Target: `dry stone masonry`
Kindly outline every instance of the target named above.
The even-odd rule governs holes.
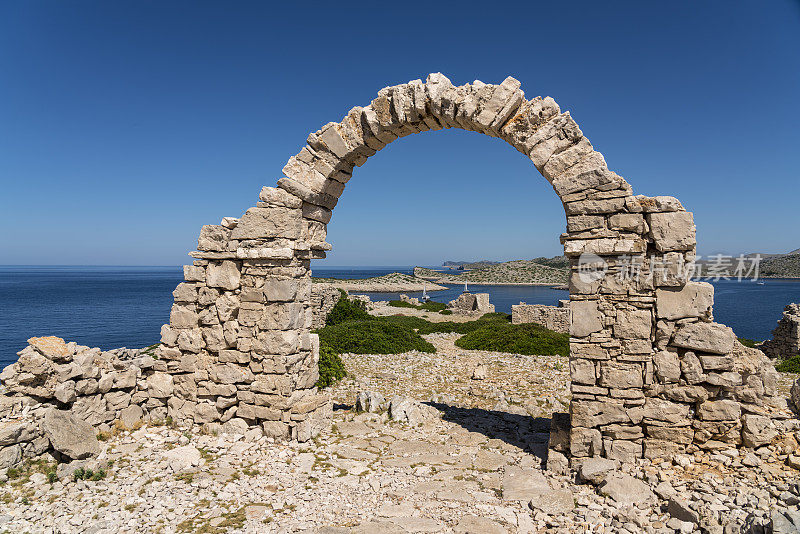
[[[787,359],[796,356],[800,353],[800,305],[793,303],[786,306],[777,326],[772,332],[773,338],[762,343],[759,348],[767,354],[770,358],[781,359]]]
[[[455,299],[448,303],[447,308],[457,315],[480,316],[486,313],[493,313],[496,307],[490,302],[488,293],[472,293],[465,291]]]
[[[564,333],[569,333],[571,318],[569,304],[569,300],[560,300],[558,306],[540,305],[529,305],[523,302],[517,305],[512,305],[512,324],[535,323],[557,332]]]
[[[314,333],[310,260],[326,257],[326,224],[355,169],[395,139],[420,132],[459,128],[500,138],[525,155],[552,186],[563,205],[568,223],[561,240],[572,267],[570,283],[572,399],[568,424],[554,444],[553,462],[601,456],[617,460],[670,456],[689,447],[752,446],[770,440],[776,430],[771,414],[783,401],[775,397],[776,373],[762,352],[740,346],[730,328],[712,321],[713,286],[688,280],[685,265],[696,257],[694,218],[676,198],[635,196],[630,185],[608,167],[572,118],[549,97],[526,98],[517,80],[509,77],[497,85],[479,82],[457,86],[436,72],[426,79],[384,88],[368,106],[352,108],[340,122],[331,122],[308,136],[307,144],[288,161],[275,187],[263,187],[256,204],[238,218],[202,227],[193,263],[184,268],[184,281],[175,290],[169,324],[163,327],[155,359],[124,363],[76,348],[50,359],[36,343],[13,369],[10,390],[24,399],[42,399],[107,423],[131,406],[140,407],[145,417],[165,417],[215,428],[221,425],[260,426],[268,436],[306,441],[323,428],[332,407],[328,396],[316,389],[319,341]]]

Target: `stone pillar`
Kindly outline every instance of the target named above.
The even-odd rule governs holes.
[[[303,218],[303,202],[286,191],[274,188],[263,188],[258,205],[249,209],[241,219],[226,218],[220,226],[203,226],[193,265],[184,267],[185,282],[177,286],[169,325],[163,327],[159,357],[169,361],[165,375],[147,379],[172,384],[167,413],[174,418],[211,426],[225,424],[243,428],[259,424],[270,437],[308,440],[320,430],[331,407],[329,396],[317,391],[319,343],[312,331],[310,259],[325,256],[324,223]]]

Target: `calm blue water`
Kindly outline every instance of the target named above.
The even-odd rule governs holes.
[[[173,289],[182,279],[181,267],[22,267],[0,266],[0,368],[14,361],[17,352],[25,346],[27,337],[53,335],[83,344],[108,349],[120,347],[139,348],[159,341],[160,327],[168,321]],[[749,282],[721,281],[714,283],[716,290],[715,319],[733,328],[740,337],[767,339],[788,302],[800,302],[800,280],[765,280],[764,286]],[[470,291],[488,292],[498,311],[510,312],[511,305],[523,301],[532,304],[556,304],[559,299],[569,298],[567,292],[539,286],[486,286],[469,284]],[[396,271],[411,274],[413,268],[406,266],[358,267],[314,268],[315,277],[358,278],[381,275]],[[429,293],[435,301],[444,302],[451,300],[460,293],[464,286],[454,286],[445,291]],[[397,298],[397,294],[369,294],[375,299]]]

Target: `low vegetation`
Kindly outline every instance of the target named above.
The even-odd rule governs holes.
[[[319,354],[319,378],[316,385],[321,388],[327,387],[346,376],[347,374],[344,364],[339,355],[328,346],[321,343]]]
[[[783,360],[776,365],[776,369],[781,372],[800,374],[800,355],[796,355],[788,359]]]
[[[746,338],[738,338],[739,342],[743,345],[750,348],[755,348],[755,347],[758,342],[752,339]]]
[[[443,313],[451,310],[447,310],[447,306],[443,303],[431,301],[417,305],[401,300],[392,300],[388,302],[389,306],[395,307],[416,309],[426,311]]]
[[[364,302],[356,300],[349,299],[345,291],[340,290],[340,297],[334,306],[328,314],[326,318],[326,326],[333,326],[341,324],[347,321],[356,320],[364,320],[372,318],[366,310]]]
[[[511,324],[511,315],[503,313],[488,313],[475,320],[460,322],[449,321],[431,322],[420,317],[400,315],[386,316],[371,316],[362,302],[348,299],[342,291],[342,296],[328,315],[326,326],[316,331],[320,338],[319,387],[328,387],[348,374],[339,355],[344,353],[365,354],[396,354],[414,350],[431,353],[435,351],[435,347],[420,336],[435,333],[458,333],[464,335],[455,342],[457,346],[466,349],[505,352],[528,355],[554,355],[569,356],[569,335],[549,330],[537,324]],[[392,301],[392,305],[399,308],[419,308],[426,305],[417,306],[401,301]]]
[[[354,320],[323,328],[317,331],[320,337],[320,345],[328,347],[336,354],[348,353],[363,354],[395,354],[415,350],[423,352],[435,352],[435,347],[420,337],[417,332],[403,325],[383,321],[378,318],[372,318],[365,320]]]
[[[537,324],[530,323],[516,325],[499,321],[487,321],[484,325],[466,334],[455,342],[456,346],[466,349],[504,352],[527,355],[560,355],[565,357],[569,356],[569,335],[552,331]]]

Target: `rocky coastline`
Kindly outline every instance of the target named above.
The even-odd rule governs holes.
[[[341,289],[345,291],[353,291],[383,293],[433,291],[447,290],[446,287],[421,278],[400,273],[392,273],[383,276],[357,279],[313,278],[314,286],[323,286]]]

